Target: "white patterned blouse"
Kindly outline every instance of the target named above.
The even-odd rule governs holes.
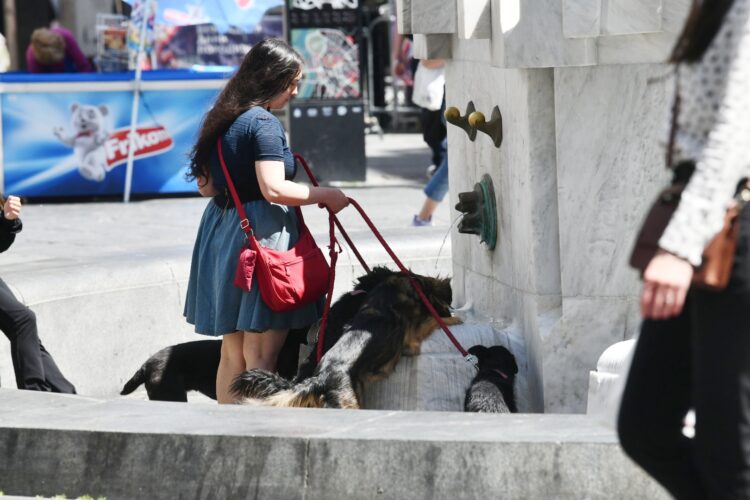
[[[674,164],[686,160],[695,160],[696,169],[683,193],[680,203],[658,245],[665,250],[686,259],[695,266],[701,265],[702,251],[723,225],[724,213],[734,194],[738,182],[744,177],[750,177],[750,0],[735,0],[727,13],[722,26],[700,61],[693,64],[681,64],[677,69],[681,103],[674,145]]]

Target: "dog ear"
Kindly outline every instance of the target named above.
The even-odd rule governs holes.
[[[108,106],[104,105],[100,105],[99,108],[100,111],[103,117],[107,115],[109,111]]]
[[[80,104],[73,102],[70,107],[71,112],[75,112],[78,109],[79,105]]]
[[[488,349],[488,348],[482,345],[476,345],[469,348],[468,352],[473,355],[480,359],[487,353]]]
[[[384,266],[376,266],[372,268],[371,272],[361,276],[356,279],[354,287],[355,289],[360,290],[370,291],[390,276],[398,273]]]
[[[517,374],[518,372],[518,367],[515,359],[516,358],[511,355],[512,370],[511,370],[513,374]]]
[[[490,350],[493,356],[503,363],[508,371],[514,374],[518,373],[518,367],[514,355],[504,346],[497,345],[491,347]]]

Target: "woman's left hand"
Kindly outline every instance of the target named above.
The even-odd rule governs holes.
[[[9,196],[5,202],[3,209],[3,216],[8,220],[13,220],[17,219],[20,215],[22,207],[21,201],[19,197],[15,196]]]
[[[694,272],[693,266],[686,260],[665,251],[660,250],[650,261],[644,272],[643,279],[643,289],[641,295],[641,309],[643,318],[658,319],[667,319],[679,315],[682,311]]]

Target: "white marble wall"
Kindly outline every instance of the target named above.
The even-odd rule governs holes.
[[[522,369],[530,411],[585,412],[589,372],[608,345],[631,337],[639,327],[637,275],[626,266],[630,247],[648,201],[667,178],[660,141],[665,136],[672,84],[670,68],[658,62],[665,60],[687,12],[688,0],[490,0],[489,12],[476,5],[469,13],[466,0],[447,1],[445,9],[456,9],[457,32],[441,34],[442,47],[451,41],[446,87],[447,103],[464,111],[469,100],[486,115],[497,105],[503,114],[504,143],[498,150],[482,132],[472,143],[461,129],[449,125],[450,203],[455,204],[458,192],[469,191],[485,172],[493,178],[498,212],[498,245],[490,252],[475,236],[452,233],[455,305],[468,308],[498,331],[513,330],[526,346]],[[468,19],[480,26],[490,24],[490,38],[475,34],[463,24]]]
[[[481,64],[453,60],[447,68],[447,102],[465,108],[467,97],[471,96],[477,109],[488,115],[496,104],[503,110],[505,137],[502,149],[495,148],[489,137],[480,133],[472,143],[461,129],[449,127],[449,161],[452,204],[457,192],[469,191],[485,172],[492,176],[497,200],[499,245],[491,252],[474,236],[455,233],[452,240],[452,250],[454,258],[454,303],[461,305],[468,303],[500,329],[516,323],[524,333],[531,363],[523,368],[536,395],[530,397],[538,411],[542,409],[541,341],[537,324],[539,317],[559,308],[560,278],[558,250],[556,179],[553,169],[555,164],[553,70],[507,70],[487,67]]]

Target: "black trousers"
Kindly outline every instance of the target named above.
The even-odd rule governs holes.
[[[446,126],[444,121],[443,114],[445,105],[440,110],[434,111],[421,108],[421,122],[423,139],[429,147],[431,151],[431,161],[434,166],[439,167],[442,162],[443,158],[446,153],[442,145],[443,140],[447,134]]]
[[[741,233],[730,284],[724,292],[716,293],[694,289],[690,291],[686,308],[679,317],[663,321],[647,320],[643,322],[623,397],[618,422],[618,429],[621,445],[627,454],[678,499],[750,499],[750,211],[746,208],[741,215]],[[696,433],[692,440],[682,435],[683,416],[693,407],[696,414]]]
[[[10,341],[13,366],[18,389],[23,389],[76,394],[75,388],[62,374],[49,353],[40,342],[37,331],[35,314],[26,306],[17,300],[5,282],[0,279],[0,328]]]

